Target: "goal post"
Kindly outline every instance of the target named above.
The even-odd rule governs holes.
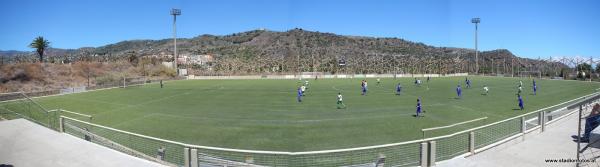
[[[301,72],[300,75],[299,79],[315,79],[322,78],[324,74],[324,72]]]
[[[518,77],[526,77],[530,78],[535,77],[539,78],[543,77],[541,75],[541,71],[519,71],[518,73]]]
[[[131,86],[141,85],[145,84],[147,80],[146,77],[122,77],[121,86],[123,88],[125,88]]]

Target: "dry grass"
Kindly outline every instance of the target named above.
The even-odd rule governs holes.
[[[152,78],[167,78],[175,76],[175,70],[166,67],[160,64],[153,64],[149,62],[146,64],[139,63],[135,66],[128,62],[124,61],[107,63],[105,62],[77,62],[70,64],[34,63],[28,63],[6,64],[0,66],[0,92],[5,92],[24,91],[28,92],[49,90],[80,86],[95,86],[95,85],[113,81],[123,77],[129,77],[146,76]]]

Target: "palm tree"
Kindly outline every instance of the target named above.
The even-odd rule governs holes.
[[[44,50],[49,47],[50,43],[50,42],[45,39],[41,36],[35,38],[29,46],[30,47],[35,49],[39,56],[39,61],[42,62],[43,62],[43,58]]]

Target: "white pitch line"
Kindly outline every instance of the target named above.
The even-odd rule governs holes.
[[[334,86],[332,86],[333,89],[337,91],[342,91],[342,89],[339,89]]]
[[[484,112],[479,110],[463,107],[459,105],[453,105],[453,107],[457,107],[463,109],[464,112],[466,110],[478,112],[483,114],[484,115],[488,114],[489,115],[496,116],[494,117],[499,117],[501,118],[506,117],[506,116],[498,114],[496,114],[493,112]]]
[[[184,93],[178,93],[173,95],[160,98],[151,100],[148,100],[141,103],[129,105],[123,106],[125,107],[118,108],[111,110],[103,112],[102,112],[96,115],[101,115],[107,113],[118,111],[128,108],[135,107],[150,103],[163,100],[168,99],[179,96],[191,94],[191,93],[192,92],[188,91]],[[213,89],[202,89],[205,90],[215,90]],[[215,87],[217,87],[216,85]],[[192,90],[194,90],[193,88]]]
[[[441,129],[448,128],[464,124],[473,122],[483,120],[489,118],[487,117],[481,117],[483,118],[479,118],[467,121],[457,123],[449,125],[436,127],[431,128],[427,128],[420,130],[423,131],[427,131]]]
[[[148,117],[150,117],[154,115],[156,115],[156,113],[150,113],[152,114],[148,114],[140,117],[135,118],[125,121],[112,125],[111,126],[116,128],[117,127],[121,126],[122,125],[131,123],[144,119]]]
[[[342,118],[320,119],[295,120],[272,120],[264,119],[266,120],[254,119],[248,119],[226,118],[220,118],[202,117],[186,116],[172,115],[160,113],[155,113],[151,115],[157,115],[167,117],[179,118],[190,119],[195,119],[216,120],[238,121],[260,122],[284,123],[310,123],[317,122],[338,121],[350,120],[369,119],[373,119],[386,118],[398,116],[401,116],[412,115],[408,113],[402,113],[391,115],[382,116],[368,117],[362,117]]]
[[[110,102],[101,100],[97,100],[81,98],[75,98],[66,96],[62,97],[70,100],[81,101],[85,102],[100,103],[114,105],[124,106],[128,106],[128,104],[123,104]]]

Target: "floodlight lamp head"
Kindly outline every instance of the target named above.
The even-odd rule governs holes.
[[[480,23],[480,18],[472,18],[471,22],[473,23],[477,23],[475,24]]]
[[[172,9],[170,13],[172,14],[170,15],[181,15],[181,10],[179,9]]]

